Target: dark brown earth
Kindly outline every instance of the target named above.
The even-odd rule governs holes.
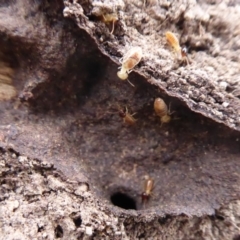
[[[239,187],[240,181],[240,100],[238,95],[240,87],[240,47],[240,10],[237,0],[219,3],[212,1],[172,1],[146,1],[145,5],[140,1],[61,1],[3,1],[0,5],[0,163],[0,236],[4,239],[191,239],[239,239],[240,195]],[[143,50],[143,59],[129,76],[132,86],[126,81],[121,81],[116,74],[120,65],[119,60],[131,46],[140,46]],[[178,62],[166,42],[165,31],[172,31],[179,37],[181,45],[186,45],[189,50],[190,65]],[[162,125],[153,108],[153,102],[156,97],[163,98],[173,113],[171,122]],[[142,205],[141,198],[144,182],[149,177],[154,178],[154,187],[148,203]],[[119,108],[126,108],[138,120],[133,126],[127,126],[119,115]],[[113,34],[110,33],[112,25],[102,22],[102,14],[118,13],[118,17]]]

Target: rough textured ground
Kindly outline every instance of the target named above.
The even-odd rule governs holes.
[[[183,215],[179,216],[170,216],[160,217],[156,216],[153,220],[146,221],[144,215],[148,212],[142,213],[141,217],[137,217],[135,212],[131,217],[126,211],[120,216],[115,215],[93,196],[88,184],[76,182],[66,178],[59,173],[51,164],[32,159],[18,154],[11,151],[3,151],[1,148],[0,157],[1,170],[0,175],[1,179],[0,198],[1,202],[0,209],[1,213],[0,220],[0,227],[1,239],[114,239],[238,239],[239,235],[239,215],[240,217],[239,201],[235,201],[221,208],[212,216],[188,217]]]
[[[239,29],[240,9],[236,2],[192,1],[122,1],[20,1],[3,1],[0,5],[0,145],[1,162],[0,173],[0,235],[2,239],[210,239],[239,239],[239,229],[240,139],[240,99]],[[119,60],[131,46],[140,46],[143,50],[143,60],[128,77],[135,87],[117,77]],[[178,62],[166,42],[165,33],[169,29],[179,37],[181,45],[186,45],[189,50],[190,66]],[[162,97],[174,112],[172,121],[161,126],[159,119],[154,113],[153,102],[156,97]],[[144,180],[149,176],[156,181],[150,201],[142,205],[141,198]],[[138,120],[134,126],[127,126],[119,115],[119,108],[126,107]],[[116,13],[119,19],[115,24],[115,31],[111,34],[112,23],[104,23],[102,15]]]

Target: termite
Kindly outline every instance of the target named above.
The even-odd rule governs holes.
[[[117,72],[117,76],[122,80],[126,80],[128,77],[128,75],[137,64],[141,61],[142,57],[142,49],[139,47],[133,47],[125,54],[120,62],[123,65],[120,67],[120,71]]]
[[[119,109],[119,115],[122,119],[123,118],[124,123],[128,124],[129,125],[134,125],[137,120],[137,118],[136,120],[133,116],[137,113],[130,114],[128,111],[127,107],[125,107],[125,111],[121,109]]]
[[[171,119],[171,116],[170,116],[173,112],[171,113],[163,99],[160,98],[156,98],[154,102],[154,108],[155,112],[160,118],[162,124],[164,123],[168,123]]]
[[[185,47],[181,47],[178,39],[175,34],[169,31],[165,33],[167,41],[169,44],[173,49],[177,55],[178,59],[180,57],[181,59],[186,61],[188,65],[189,63],[187,52],[187,48]]]
[[[110,23],[112,23],[112,26],[111,35],[114,31],[115,24],[118,20],[118,15],[116,13],[113,13],[109,14],[103,14],[102,17],[102,21],[107,24]]]
[[[145,179],[144,191],[141,196],[142,196],[142,202],[143,204],[148,201],[149,201],[150,196],[152,195],[152,191],[154,186],[154,180],[150,178],[149,177],[146,181]]]

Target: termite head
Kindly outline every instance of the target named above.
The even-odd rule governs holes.
[[[181,50],[181,54],[183,58],[186,57],[187,57],[188,51],[187,47],[182,47]]]
[[[154,187],[154,180],[150,178],[149,178],[145,180],[144,189],[144,191],[141,196],[142,198],[142,203],[144,203],[148,201],[149,201],[151,194],[152,196],[152,191]]]
[[[150,195],[145,192],[143,192],[141,196],[142,198],[142,203],[148,202],[150,197]]]
[[[114,22],[114,24],[117,20],[118,22],[118,15],[115,13],[109,13],[107,14],[103,14],[102,16],[103,20],[105,23]]]
[[[120,71],[117,72],[117,76],[122,80],[126,80],[128,78],[128,74],[126,70],[122,67]]]
[[[119,111],[118,109],[119,115],[122,119],[123,118],[126,116],[126,108],[124,111],[123,109],[119,107]]]
[[[167,123],[171,121],[171,116],[170,115],[166,115],[160,118],[162,124],[163,123]]]
[[[182,61],[185,61],[187,64],[188,66],[190,61],[188,55],[188,51],[187,47],[182,47],[181,49],[181,53]]]

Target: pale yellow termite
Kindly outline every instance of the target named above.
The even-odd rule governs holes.
[[[142,203],[144,203],[148,201],[149,201],[150,196],[152,195],[152,191],[154,186],[154,180],[150,178],[146,180],[145,179],[144,191],[141,196],[142,196]]]
[[[136,120],[133,116],[137,113],[131,114],[129,113],[127,108],[126,106],[125,111],[121,110],[123,109],[119,109],[119,116],[123,118],[124,123],[128,124],[129,125],[134,125],[137,120],[137,118]]]
[[[103,22],[107,24],[110,23],[112,23],[112,27],[111,34],[114,32],[114,28],[115,24],[118,20],[118,15],[115,13],[110,13],[112,14],[108,13],[110,14],[103,14],[102,17]]]
[[[177,55],[178,59],[180,57],[181,59],[186,61],[187,63],[188,65],[189,63],[189,61],[187,53],[187,48],[185,47],[182,48],[180,45],[179,41],[175,34],[169,31],[165,33],[165,34],[167,41]]]
[[[163,123],[167,123],[171,120],[171,116],[169,115],[173,114],[169,112],[171,111],[169,111],[167,106],[163,99],[159,98],[156,98],[154,102],[154,108],[155,112],[160,118],[162,125]]]
[[[123,65],[120,67],[120,71],[117,72],[117,76],[122,80],[126,80],[128,77],[128,75],[137,64],[141,61],[142,57],[142,49],[139,47],[132,47],[123,57],[123,58],[120,63]]]

